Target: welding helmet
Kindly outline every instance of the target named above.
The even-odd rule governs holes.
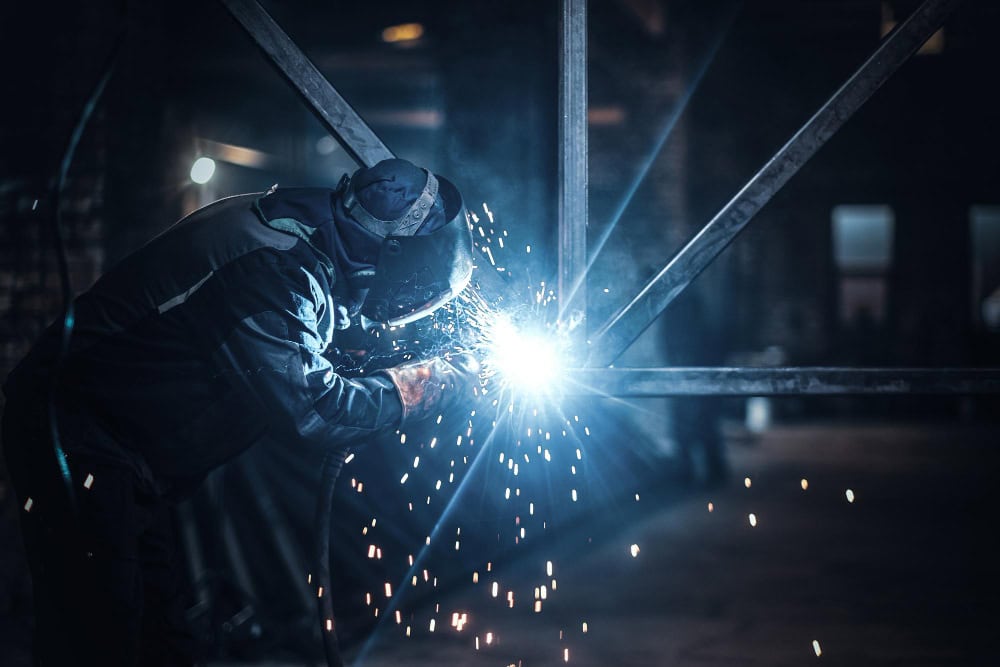
[[[357,171],[350,179],[341,183],[341,204],[345,212],[366,231],[382,239],[374,266],[374,273],[365,282],[367,293],[361,306],[361,313],[368,319],[393,325],[406,324],[428,315],[456,296],[470,282],[473,266],[471,227],[462,197],[456,187],[448,180],[401,159],[391,159]]]

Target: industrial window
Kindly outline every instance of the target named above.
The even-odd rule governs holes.
[[[835,207],[832,212],[834,249],[836,264],[842,271],[867,273],[872,272],[882,272],[888,269],[892,259],[892,245],[895,219],[892,208],[886,205],[841,205]]]
[[[979,322],[988,329],[1000,332],[1000,205],[977,205],[970,208],[970,216],[972,251],[972,289],[973,309]]]
[[[840,272],[839,287],[839,320],[847,326],[870,326],[884,322],[886,315],[888,292],[886,273],[892,262],[892,250],[895,219],[893,209],[886,205],[839,205],[832,210],[832,223],[834,258]]]

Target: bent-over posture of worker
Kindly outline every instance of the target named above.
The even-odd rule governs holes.
[[[478,379],[476,362],[465,354],[405,364],[359,379],[342,378],[323,355],[335,334],[359,313],[376,322],[403,324],[428,314],[463,290],[472,273],[472,238],[461,196],[449,181],[397,158],[361,169],[334,189],[284,189],[223,199],[191,214],[118,265],[75,301],[75,326],[64,350],[61,321],[49,328],[6,381],[3,441],[8,468],[22,507],[21,524],[34,584],[36,620],[36,665],[171,665],[192,663],[170,541],[169,503],[193,489],[209,472],[267,435],[278,436],[292,448],[349,448],[376,434],[443,412],[470,393]],[[51,432],[55,429],[65,457],[57,456]],[[71,502],[64,480],[71,479],[76,502]]]

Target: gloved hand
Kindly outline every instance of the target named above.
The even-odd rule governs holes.
[[[388,375],[396,388],[403,406],[402,424],[407,424],[440,414],[461,399],[471,397],[473,387],[478,385],[479,363],[469,352],[432,358],[428,360],[403,364],[383,370]]]

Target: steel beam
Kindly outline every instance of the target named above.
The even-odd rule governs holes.
[[[326,79],[290,38],[255,0],[221,0],[232,15],[242,26],[286,80],[290,83],[320,120],[357,163],[370,167],[381,160],[395,157],[392,153],[358,114]]]
[[[846,368],[824,367],[678,367],[674,368],[579,369],[568,371],[567,393],[574,394],[631,397],[650,397],[696,395],[734,396],[867,395],[897,395],[1000,394],[1000,368]]]
[[[582,345],[585,326],[582,320],[586,313],[586,293],[585,280],[587,257],[588,188],[587,0],[562,0],[559,95],[559,168],[560,188],[558,230],[558,295],[567,301],[561,304],[560,313],[565,317],[580,321],[574,331],[582,335],[575,336]],[[581,344],[575,349],[583,349]]]
[[[887,36],[873,54],[715,216],[712,220],[651,279],[631,301],[609,318],[591,338],[590,366],[606,366],[614,362],[660,314],[729,244],[753,217],[798,170],[889,77],[938,29],[960,0],[926,0],[899,27]]]

